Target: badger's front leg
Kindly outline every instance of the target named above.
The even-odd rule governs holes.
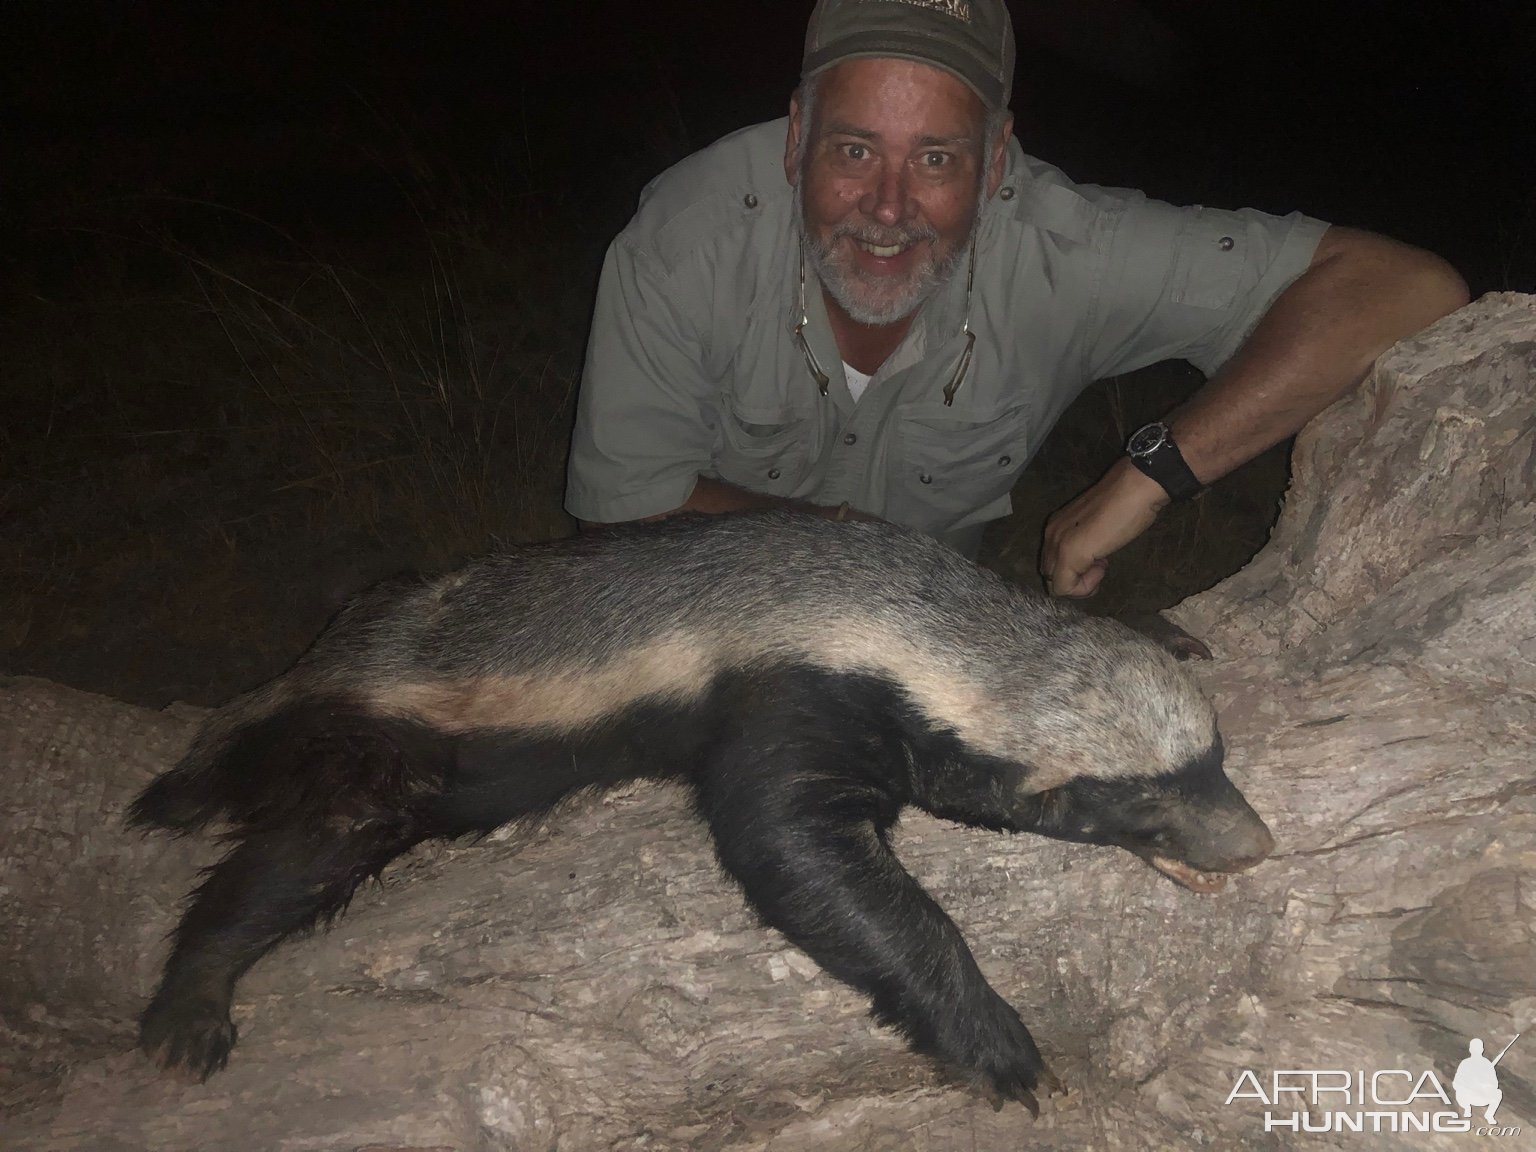
[[[879,715],[861,714],[860,702],[837,698],[847,685],[829,682],[821,693],[793,683],[766,711],[755,710],[697,778],[700,808],[711,826],[720,859],[762,917],[827,971],[870,996],[874,1017],[904,1033],[915,1051],[938,1058],[994,1098],[1018,1100],[1038,1116],[1037,1090],[1060,1088],[1018,1015],[987,983],[955,925],[890,852],[885,835],[905,799],[906,757]]]

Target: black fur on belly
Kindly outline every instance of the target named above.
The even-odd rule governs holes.
[[[167,811],[185,819],[180,788],[224,814],[233,848],[205,877],[177,931],[163,981],[141,1022],[141,1042],[160,1061],[203,1077],[224,1066],[236,1038],[228,1008],[238,978],[279,940],[340,914],[357,885],[423,839],[474,834],[547,811],[574,794],[639,777],[681,778],[712,831],[718,859],[759,915],[833,975],[870,995],[874,1016],[991,1093],[1034,1106],[1033,1090],[1051,1077],[1018,1014],[986,984],[957,928],[892,855],[886,835],[929,772],[953,772],[952,741],[917,716],[894,685],[872,678],[787,667],[723,677],[705,698],[687,705],[639,704],[578,735],[477,731],[449,737],[404,720],[370,717],[342,700],[311,702],[267,717],[233,738],[215,771],[193,778],[163,777],[134,805],[135,820],[154,823]],[[973,781],[978,796],[998,796],[1017,781],[1017,767],[996,764]]]

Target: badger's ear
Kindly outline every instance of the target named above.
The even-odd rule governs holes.
[[[1048,826],[1058,826],[1065,818],[1070,808],[1070,804],[1064,787],[1059,786],[1047,790],[1040,794],[1042,823]]]
[[[1058,786],[1030,794],[1021,798],[1017,806],[1014,825],[1017,830],[1036,832],[1048,830],[1058,825],[1066,810],[1066,801],[1062,788]]]
[[[1059,789],[1077,778],[1092,775],[1090,772],[1057,763],[1043,765],[1030,763],[1025,766],[1023,785],[1033,794],[1039,794]]]

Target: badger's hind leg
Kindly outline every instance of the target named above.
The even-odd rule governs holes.
[[[224,1066],[237,1035],[229,1013],[235,983],[255,962],[284,938],[340,914],[361,882],[379,873],[392,859],[437,831],[425,814],[439,795],[448,750],[423,739],[419,729],[397,731],[401,725],[338,709],[328,712],[319,727],[313,714],[285,740],[263,745],[275,758],[259,765],[232,760],[242,778],[228,787],[250,788],[249,772],[260,772],[275,793],[260,805],[261,820],[236,824],[228,836],[234,848],[205,874],[173,936],[173,945],[159,988],[140,1020],[140,1046],[165,1068],[183,1068],[202,1079]]]
[[[902,738],[903,706],[894,687],[872,680],[806,671],[788,673],[740,693],[742,719],[735,738],[722,744],[697,779],[699,804],[714,833],[719,858],[763,918],[831,974],[870,996],[874,1017],[904,1034],[915,1051],[937,1058],[999,1103],[1016,1099],[1038,1115],[1037,1090],[1060,1088],[1015,1010],[989,986],[955,924],[900,863],[886,843],[886,833],[909,796],[908,755]]]
[[[174,935],[174,944],[160,987],[141,1019],[140,1046],[166,1068],[183,1067],[201,1079],[224,1066],[237,1035],[229,1013],[235,982],[262,956],[284,938],[337,915],[345,908],[357,886],[423,837],[399,823],[367,825],[341,834],[318,828],[289,828],[248,832],[222,861],[210,869]]]

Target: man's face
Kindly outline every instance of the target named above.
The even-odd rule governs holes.
[[[1003,173],[1007,126],[991,142],[983,139],[986,117],[983,103],[963,82],[944,70],[894,57],[846,60],[821,75],[809,119],[792,101],[785,174],[797,187],[808,258],[825,288],[854,321],[871,325],[890,324],[909,316],[955,271],[966,250],[982,201],[996,191]]]

